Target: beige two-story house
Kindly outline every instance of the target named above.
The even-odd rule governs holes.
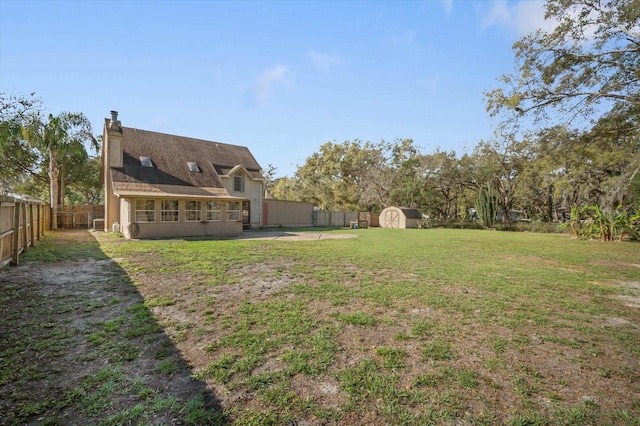
[[[105,192],[105,231],[119,230],[127,238],[152,238],[213,236],[228,237],[241,234],[243,229],[261,227],[263,198],[263,177],[260,166],[247,147],[154,132],[122,126],[116,111],[111,111],[111,118],[105,119],[102,153],[101,178]]]

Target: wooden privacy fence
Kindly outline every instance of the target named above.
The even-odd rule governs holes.
[[[44,234],[45,229],[48,229],[49,221],[49,206],[39,201],[26,200],[5,196],[0,196],[0,269],[8,264],[17,265],[19,261],[20,254],[28,250],[29,247],[34,245],[35,240],[39,240]]]
[[[65,205],[58,207],[57,220],[57,226],[60,228],[92,228],[94,219],[104,219],[104,206],[98,205]]]
[[[268,199],[264,199],[263,208],[262,226],[268,227],[281,226],[306,227],[356,227],[360,228],[375,227],[379,226],[380,213],[314,210],[313,204],[303,202]]]
[[[313,226],[325,226],[348,227],[355,223],[362,228],[379,226],[379,213],[357,212],[342,212],[320,211],[318,210],[313,212]]]

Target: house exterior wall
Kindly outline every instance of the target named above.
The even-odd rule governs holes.
[[[313,204],[300,202],[289,201],[270,199],[265,199],[263,209],[264,217],[262,222],[263,226],[301,226],[299,227],[313,226]]]
[[[105,127],[103,135],[103,148],[104,152],[102,168],[102,175],[105,192],[105,211],[104,232],[111,231],[113,223],[119,222],[119,201],[113,190],[113,185],[110,172],[110,167],[122,167],[123,160],[122,143],[122,134],[117,124],[112,128]]]
[[[262,224],[263,186],[262,181],[254,180],[250,178],[247,174],[242,171],[238,171],[234,175],[221,177],[221,181],[228,192],[231,196],[246,198],[250,203],[250,220],[252,228],[259,228]],[[244,191],[234,191],[234,176],[238,175],[242,175],[244,178]]]
[[[104,230],[108,232],[117,229],[128,238],[155,238],[185,236],[204,236],[211,235],[228,236],[241,234],[243,227],[243,202],[249,201],[250,214],[248,221],[252,228],[260,228],[263,215],[263,183],[258,164],[245,147],[225,145],[226,154],[214,158],[219,158],[225,161],[238,163],[225,175],[217,169],[226,170],[223,166],[212,162],[208,163],[209,173],[216,173],[214,181],[209,174],[203,179],[182,176],[171,167],[177,167],[172,154],[179,156],[174,150],[179,146],[189,146],[200,153],[203,161],[210,155],[209,145],[205,151],[195,139],[176,137],[175,141],[167,140],[173,136],[122,127],[115,111],[111,111],[111,119],[105,119],[102,150],[101,181],[105,190],[105,213]],[[155,170],[140,172],[131,167],[129,156],[133,159],[150,147],[158,149],[159,144],[152,144],[158,137],[167,144],[176,143],[155,152],[159,159],[168,160],[161,163],[164,175]],[[185,206],[191,197],[197,197],[192,200],[202,202],[201,218],[206,219],[205,201],[219,201],[223,203],[221,221],[196,220],[187,222]],[[135,200],[143,198],[147,200],[153,200],[155,204],[156,219],[152,222],[136,222]],[[163,222],[161,218],[161,199],[179,200],[179,220]],[[225,206],[231,201],[240,203],[240,216],[238,220],[226,220]],[[188,184],[167,191],[158,187],[174,185],[166,182],[163,175],[179,179]],[[236,191],[234,187],[234,176],[242,176],[245,184]],[[251,171],[246,170],[244,164],[249,166]],[[184,149],[179,152],[192,152]],[[220,187],[220,181],[226,189]],[[136,184],[139,188],[131,189]]]
[[[117,196],[112,191],[106,192],[105,199],[105,232],[112,230],[112,224],[120,221],[119,214],[119,205]]]
[[[130,238],[129,225],[131,222],[131,204],[129,199],[123,199],[120,199],[119,224],[119,230],[126,238]]]
[[[178,200],[179,221],[175,222],[161,222],[161,202],[168,198],[154,199],[155,207],[155,222],[135,222],[135,202],[137,198],[121,198],[120,203],[120,230],[125,238],[146,239],[168,238],[175,237],[202,237],[211,236],[230,237],[240,235],[243,229],[241,220],[235,221],[224,220],[226,213],[226,199],[222,204],[222,221],[186,221],[185,205],[187,200]],[[196,200],[202,202],[202,208],[201,212],[202,218],[206,217],[205,200]]]
[[[241,222],[208,222],[203,224],[198,222],[194,223],[187,223],[182,222],[178,223],[139,223],[131,226],[138,231],[134,237],[129,230],[129,238],[142,239],[152,239],[182,237],[207,237],[211,236],[220,237],[232,237],[242,234],[243,230]]]

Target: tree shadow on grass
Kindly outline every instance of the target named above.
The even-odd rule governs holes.
[[[201,425],[230,423],[218,400],[202,381],[194,379],[190,367],[166,333],[154,318],[141,295],[125,271],[102,251],[98,242],[88,231],[53,231],[22,257],[20,266],[0,270],[0,414],[0,424],[196,424]]]

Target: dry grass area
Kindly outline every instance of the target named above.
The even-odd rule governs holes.
[[[285,240],[269,239],[228,241],[202,240],[125,241],[105,234],[83,235],[61,252],[84,251],[84,256],[60,257],[61,243],[69,234],[58,233],[33,251],[34,262],[0,275],[3,298],[3,343],[15,327],[33,327],[31,345],[20,345],[24,335],[1,347],[0,394],[8,424],[41,423],[50,418],[52,424],[296,424],[300,425],[429,424],[603,424],[640,425],[640,261],[638,244],[579,241],[562,236],[463,230],[355,230],[358,238]],[[34,349],[53,330],[60,335],[58,349]],[[96,383],[111,397],[111,404],[94,404]],[[32,368],[47,361],[42,374],[28,375]],[[7,360],[19,363],[26,352],[29,365],[7,364]],[[355,231],[326,230],[339,235]],[[52,401],[36,407],[35,401]]]

